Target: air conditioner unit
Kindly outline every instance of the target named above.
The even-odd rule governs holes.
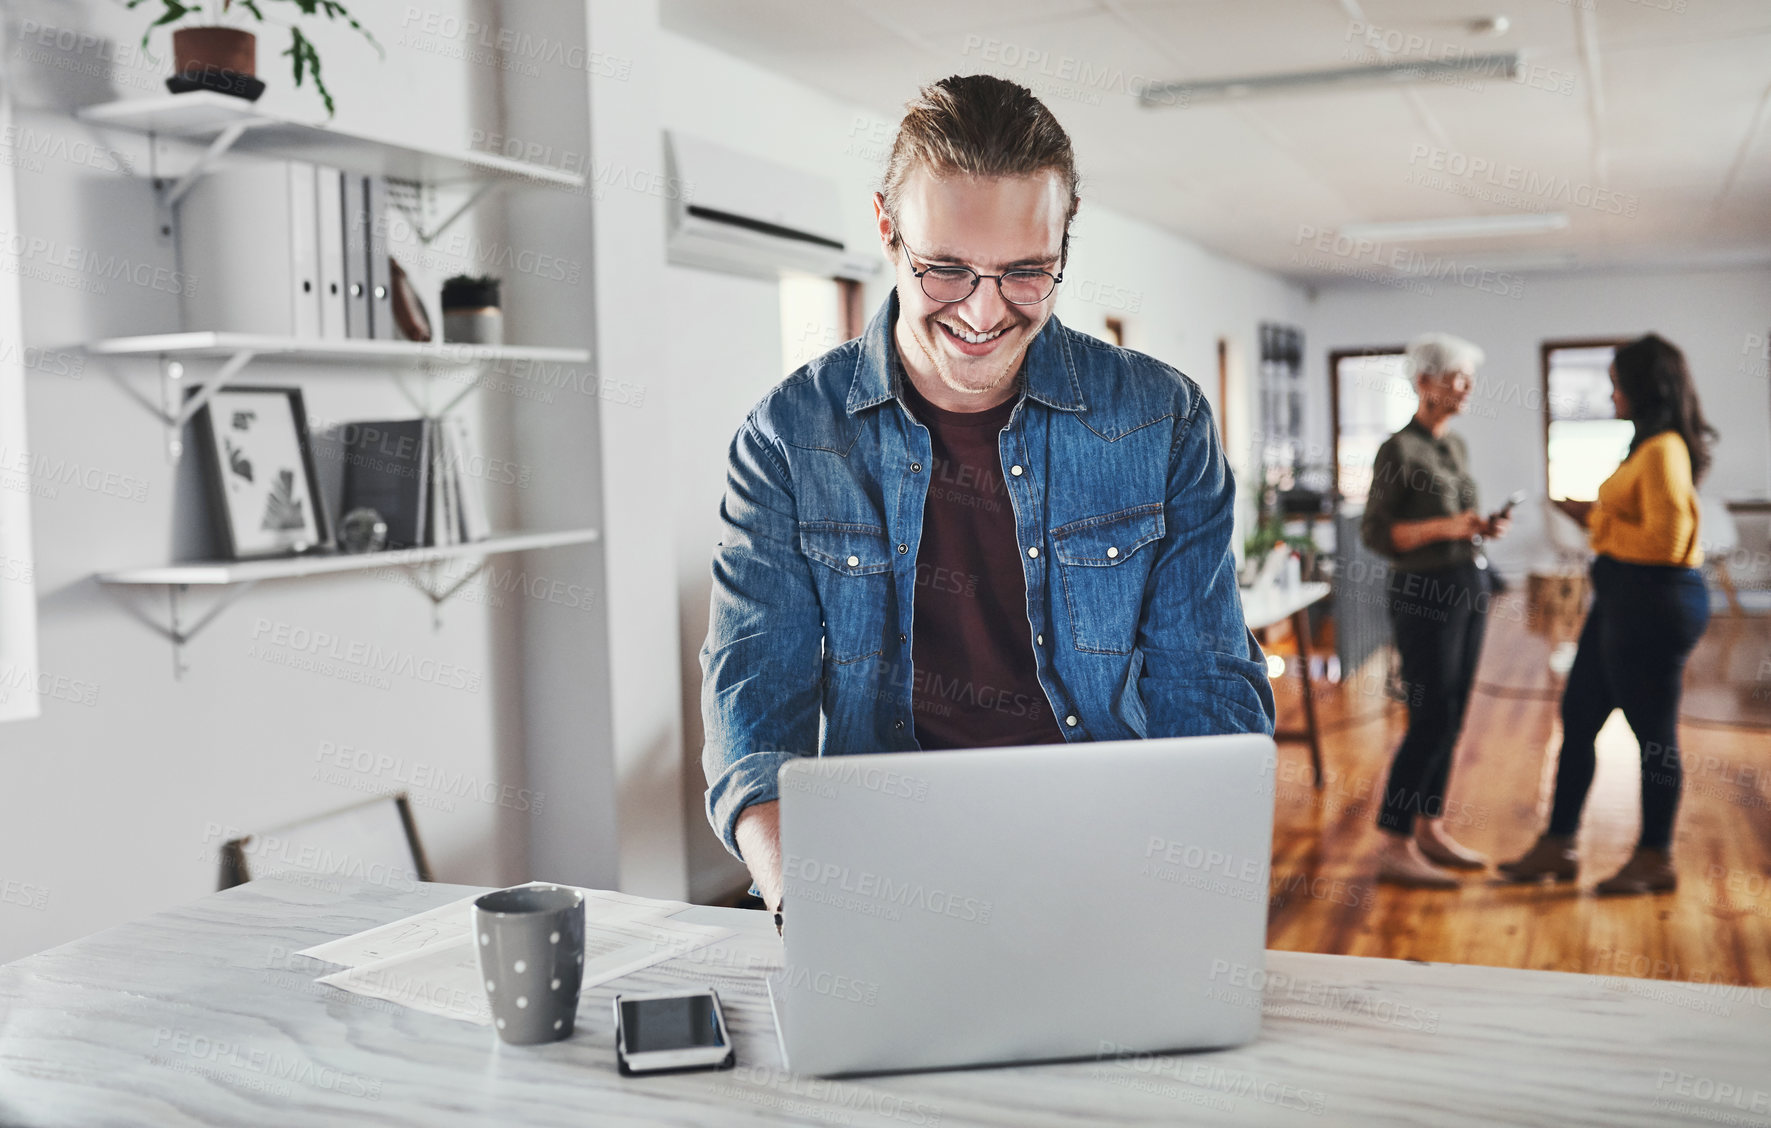
[[[846,247],[841,236],[839,191],[832,181],[669,130],[664,140],[670,180],[667,256],[671,263],[770,279],[791,272],[863,280],[878,272],[881,258],[871,245],[859,254]]]

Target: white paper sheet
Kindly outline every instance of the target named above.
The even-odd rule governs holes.
[[[317,982],[372,998],[383,999],[427,1013],[488,1025],[491,1020],[488,998],[478,974],[473,946],[465,936],[455,941],[428,947],[317,978]]]
[[[490,1011],[471,935],[471,897],[396,922],[310,948],[298,954],[346,965],[346,970],[319,977],[318,982],[369,997],[387,1000],[430,1014],[490,1025]],[[675,922],[668,915],[688,906],[681,902],[657,902],[606,891],[582,890],[586,895],[586,932],[583,986],[589,988],[735,934],[731,928]]]
[[[471,906],[477,895],[371,929],[302,950],[295,954],[354,968],[401,955],[410,955],[430,946],[467,939],[472,923]],[[615,922],[662,918],[688,907],[686,902],[652,900],[612,891],[577,888],[585,897],[586,922]]]

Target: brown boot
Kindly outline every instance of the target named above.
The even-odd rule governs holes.
[[[1456,888],[1460,884],[1456,875],[1431,863],[1424,855],[1412,837],[1384,834],[1385,841],[1378,855],[1377,881],[1419,888]]]
[[[1550,876],[1556,883],[1574,881],[1577,875],[1577,857],[1572,836],[1546,834],[1542,835],[1528,853],[1515,861],[1501,863],[1497,868],[1502,877],[1511,882],[1534,882]]]
[[[1622,869],[1612,877],[1595,886],[1595,892],[1602,895],[1627,895],[1676,890],[1678,880],[1668,851],[1638,848]]]
[[[1462,845],[1448,835],[1443,829],[1442,820],[1417,819],[1415,825],[1415,839],[1422,855],[1433,864],[1448,870],[1483,870],[1489,863],[1489,859],[1483,855]]]

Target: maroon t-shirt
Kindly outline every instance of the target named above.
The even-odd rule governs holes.
[[[936,407],[923,398],[900,367],[899,375],[908,407],[931,434],[930,477],[915,580],[912,709],[918,743],[926,750],[1064,742],[1037,675],[1014,512],[1000,462],[998,439],[1020,396],[982,412],[955,412]]]

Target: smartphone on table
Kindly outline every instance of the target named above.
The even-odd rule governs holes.
[[[732,1068],[735,1058],[717,992],[710,988],[702,991],[617,994],[614,999],[617,1062],[621,1075]]]

